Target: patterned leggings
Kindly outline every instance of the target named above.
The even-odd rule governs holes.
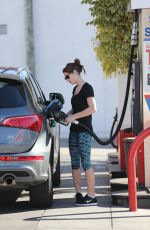
[[[69,139],[69,148],[71,159],[72,170],[73,169],[79,169],[80,167],[80,161],[84,170],[87,170],[91,168],[91,163],[90,159],[91,151],[91,135],[87,132],[79,132],[81,133],[74,132],[70,132]]]

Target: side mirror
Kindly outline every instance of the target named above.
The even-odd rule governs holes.
[[[63,95],[59,93],[51,93],[50,92],[49,97],[50,102],[56,99],[58,99],[63,105],[65,102]]]

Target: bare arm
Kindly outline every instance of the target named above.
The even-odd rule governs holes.
[[[66,113],[66,115],[70,115],[73,114],[73,110],[72,109],[70,110]]]
[[[72,114],[74,115],[69,115],[66,119],[67,122],[70,123],[77,119],[88,116],[94,113],[95,111],[96,113],[96,103],[94,97],[88,97],[87,100],[88,106],[89,107],[84,110],[78,113]]]

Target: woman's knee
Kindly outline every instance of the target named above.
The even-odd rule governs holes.
[[[80,167],[80,158],[71,158],[71,164],[73,171],[75,169],[79,169]]]
[[[91,167],[92,169],[92,167],[90,162],[82,162],[82,167],[84,171],[86,171],[90,169]]]

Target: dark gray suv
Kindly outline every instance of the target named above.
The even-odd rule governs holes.
[[[32,207],[39,208],[45,208],[51,205],[53,200],[53,186],[59,186],[60,182],[60,156],[59,133],[60,128],[58,124],[54,125],[50,125],[51,121],[44,112],[47,106],[51,102],[46,100],[44,95],[36,79],[27,69],[9,68],[0,67],[0,202],[7,201],[11,202],[17,199],[19,195],[24,189],[29,190],[30,202]],[[51,100],[58,94],[53,92]]]

